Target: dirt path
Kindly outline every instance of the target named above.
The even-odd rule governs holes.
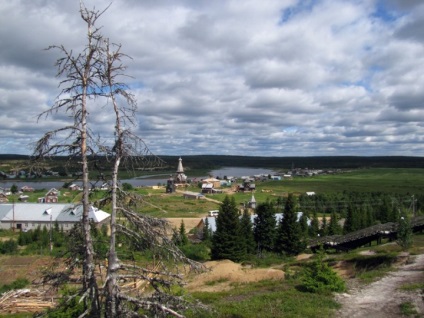
[[[416,310],[420,318],[424,313],[424,309],[423,294],[421,289],[416,289],[412,291],[405,291],[398,289],[404,285],[418,283],[424,283],[424,254],[411,257],[411,262],[402,266],[396,271],[391,273],[385,277],[378,281],[366,286],[358,286],[354,287],[347,293],[337,295],[337,299],[343,307],[337,312],[336,317],[340,317],[359,318],[363,317],[382,318],[402,317],[400,309],[400,304],[409,302],[414,305]]]

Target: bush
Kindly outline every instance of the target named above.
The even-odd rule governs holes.
[[[8,240],[3,242],[0,242],[0,254],[13,254],[17,252],[18,248],[18,244],[15,240],[11,239]]]
[[[133,185],[129,183],[124,183],[123,182],[122,187],[124,191],[129,191],[133,190]]]
[[[185,256],[193,260],[198,261],[206,261],[210,260],[210,248],[205,244],[202,243],[198,244],[188,244],[180,247],[181,251],[183,252]]]
[[[345,283],[329,265],[323,261],[323,255],[319,253],[317,260],[316,260],[309,264],[305,265],[300,274],[300,277],[302,282],[301,289],[305,291],[314,293],[337,292],[342,292],[346,290]]]

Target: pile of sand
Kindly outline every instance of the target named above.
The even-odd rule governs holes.
[[[212,292],[227,290],[231,289],[238,283],[246,283],[274,279],[284,279],[284,272],[278,269],[266,268],[268,269],[246,267],[228,260],[224,260],[220,261],[211,261],[204,264],[209,270],[188,279],[188,283],[187,288],[190,290]]]

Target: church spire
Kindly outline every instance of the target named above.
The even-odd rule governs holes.
[[[183,173],[184,171],[182,163],[182,160],[180,156],[179,160],[178,167],[176,172],[179,173]]]

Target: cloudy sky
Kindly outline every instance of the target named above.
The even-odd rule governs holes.
[[[380,155],[403,155],[424,156],[424,1],[420,0],[188,0],[115,0],[98,22],[103,34],[113,42],[122,44],[122,51],[133,58],[125,61],[129,78],[124,79],[137,98],[138,110],[136,132],[157,155],[215,154],[269,156]],[[86,28],[79,16],[79,0],[14,0],[0,2],[0,153],[30,154],[32,145],[45,131],[67,124],[66,116],[59,114],[37,121],[37,115],[52,106],[60,90],[54,63],[60,56],[58,51],[44,50],[48,45],[62,45],[77,53],[85,44]],[[94,130],[104,136],[110,136],[114,124],[103,107],[90,110],[90,121]],[[96,0],[84,0],[88,8],[103,9],[111,2]]]

